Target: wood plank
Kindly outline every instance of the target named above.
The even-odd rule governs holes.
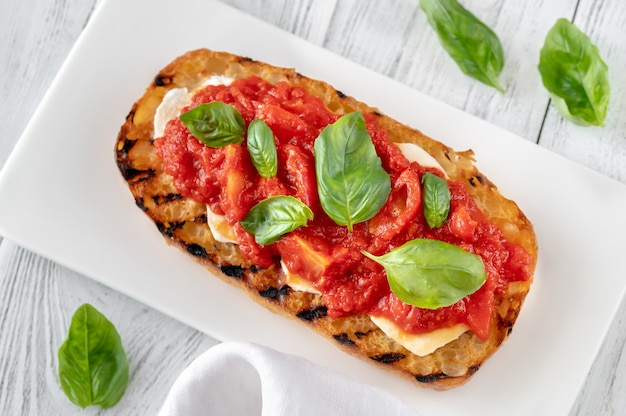
[[[3,1],[3,11],[0,18],[0,24],[6,32],[0,39],[0,72],[2,76],[2,100],[0,100],[0,167],[3,165],[46,91],[84,26],[92,11],[94,0],[68,0],[64,2],[52,2],[47,0]]]
[[[542,86],[536,66],[544,34],[557,18],[563,15],[573,15],[576,3],[572,0],[561,0],[546,2],[539,0],[528,0],[515,2],[468,0],[461,3],[488,25],[498,34],[505,52],[505,65],[501,78],[502,83],[506,91],[505,95],[464,75],[441,46],[434,31],[430,27],[423,12],[416,6],[418,2],[410,2],[404,10],[393,10],[394,16],[403,16],[402,20],[376,19],[380,10],[368,10],[372,16],[370,29],[380,36],[388,30],[391,34],[390,39],[371,52],[372,57],[387,52],[388,57],[377,62],[393,62],[394,66],[373,68],[409,86],[532,141],[537,140],[548,101]],[[366,50],[371,42],[366,39],[357,44],[357,40],[367,35],[354,32],[350,50],[341,51],[342,55],[368,66]],[[348,24],[349,16],[345,15],[342,24]]]
[[[622,414],[626,408],[626,355],[626,300],[623,300],[595,361],[577,399],[572,408],[572,415],[615,415]]]
[[[256,1],[242,0],[224,1],[247,14],[252,15],[260,19],[317,45],[323,44],[331,19],[337,6],[338,0],[326,0],[322,1],[308,0],[291,1],[287,0],[260,0]]]
[[[624,43],[624,22],[626,22],[626,9],[622,0],[608,0],[600,2],[589,0],[581,0],[575,18],[574,23],[598,46],[601,55],[609,67],[609,76],[612,91],[607,120],[604,127],[580,127],[563,119],[551,103],[541,134],[540,144],[568,158],[622,182],[626,183],[626,124],[623,115],[626,111],[626,78],[623,73],[626,66],[626,43]]]
[[[82,303],[90,303],[103,313],[116,327],[121,336],[130,363],[131,377],[126,393],[114,410],[127,414],[155,414],[178,374],[199,354],[217,343],[205,335],[163,314],[79,274],[33,254],[5,240],[0,245],[0,346],[0,372],[2,376],[0,392],[0,415],[30,414],[37,415],[76,414],[77,408],[64,396],[57,378],[57,352],[66,337],[72,314]]]

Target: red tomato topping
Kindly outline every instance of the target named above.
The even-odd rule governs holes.
[[[167,124],[163,137],[154,139],[157,153],[164,161],[165,171],[174,177],[174,184],[182,195],[208,204],[214,212],[224,215],[234,228],[242,254],[261,267],[268,267],[278,255],[290,271],[310,281],[322,294],[329,316],[338,317],[364,313],[387,317],[408,333],[422,333],[461,323],[468,325],[482,340],[488,338],[494,306],[494,292],[505,289],[509,281],[529,279],[530,256],[521,246],[507,242],[499,229],[485,218],[461,182],[448,182],[452,198],[450,214],[443,227],[431,230],[424,220],[421,199],[421,178],[426,169],[416,163],[410,163],[396,146],[388,140],[386,131],[378,128],[375,115],[364,115],[375,148],[392,180],[392,190],[387,202],[373,219],[356,225],[350,234],[346,227],[336,225],[321,209],[317,192],[313,144],[322,129],[340,117],[326,108],[322,100],[284,82],[272,85],[255,76],[234,81],[230,86],[208,86],[194,95],[190,109],[205,102],[220,101],[234,105],[243,116],[246,126],[255,118],[263,119],[273,131],[278,150],[278,172],[276,178],[262,179],[252,164],[245,144],[231,144],[223,148],[208,148],[192,136],[180,120],[174,119]],[[433,238],[457,245],[481,257],[486,267],[487,281],[479,290],[451,306],[432,310],[423,309],[403,303],[391,292],[383,267],[361,255],[361,249],[379,256],[415,238]],[[307,204],[316,216],[311,222],[270,245],[261,246],[238,223],[257,202],[274,195],[291,195]]]

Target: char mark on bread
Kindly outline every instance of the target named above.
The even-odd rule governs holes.
[[[194,243],[192,243],[187,245],[187,252],[191,254],[191,255],[195,257],[199,257],[203,258],[207,257],[207,253],[206,249],[198,244]],[[229,266],[225,266],[225,270],[229,270]],[[224,273],[228,275],[228,274],[224,272]]]
[[[312,321],[323,318],[327,316],[327,307],[323,306],[316,306],[316,307],[298,312],[296,316],[304,321]]]
[[[285,285],[279,288],[271,286],[263,290],[259,290],[259,295],[264,298],[272,299],[273,300],[277,300],[282,297],[286,296],[289,293],[290,287]]]
[[[223,273],[227,276],[238,279],[242,278],[243,275],[244,277],[245,270],[244,268],[238,265],[234,265],[224,264],[225,265],[220,265],[219,267],[222,273]]]
[[[385,364],[392,364],[397,362],[405,358],[406,356],[405,354],[399,353],[382,353],[384,354],[379,354],[369,357],[373,360],[380,363]]]
[[[172,83],[172,77],[173,76],[160,73],[154,78],[154,85],[160,87],[166,86]]]
[[[343,345],[353,346],[355,343],[349,336],[347,333],[340,333],[342,334],[337,334],[333,335],[333,338],[338,342]]]
[[[167,238],[172,238],[174,234],[174,233],[177,229],[181,229],[184,225],[184,222],[179,222],[173,223],[167,222],[165,223],[161,222],[157,222],[156,225],[160,233],[166,237]],[[144,208],[145,210],[145,205]]]
[[[152,169],[141,170],[133,167],[132,165],[120,163],[118,166],[122,175],[127,181],[131,183],[135,183],[139,182],[146,181],[154,177],[157,173]]]

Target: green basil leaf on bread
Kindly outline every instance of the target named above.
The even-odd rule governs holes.
[[[290,196],[275,196],[263,200],[254,206],[240,223],[245,230],[255,236],[255,240],[258,244],[267,245],[279,240],[284,235],[306,224],[308,221],[313,219],[313,213],[309,207],[299,200]]]
[[[390,175],[383,169],[381,159],[377,154],[363,116],[360,112],[353,112],[345,115],[323,129],[314,144],[315,165],[319,198],[323,209],[337,224],[347,226],[351,232],[354,225],[368,220],[378,213],[387,200],[391,190]]]
[[[207,146],[216,148],[223,147],[229,144],[239,144],[243,142],[245,131],[245,124],[242,116],[236,108],[231,105],[216,101],[214,102],[202,104],[178,116],[194,137]]]
[[[484,263],[480,257],[454,245],[442,241],[422,238],[413,240],[381,256],[375,256],[363,250],[363,254],[383,266],[391,289],[398,298],[405,303],[427,309],[435,309],[452,305],[468,295],[472,294],[484,284],[487,278]]]

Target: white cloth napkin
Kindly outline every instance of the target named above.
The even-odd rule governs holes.
[[[226,342],[214,346],[194,360],[180,375],[172,387],[158,416],[194,416],[205,415],[218,416],[225,415],[232,416],[245,415],[280,416],[337,415],[416,416],[415,412],[397,398],[384,391],[315,365],[305,359],[281,353],[259,345],[243,342]]]

